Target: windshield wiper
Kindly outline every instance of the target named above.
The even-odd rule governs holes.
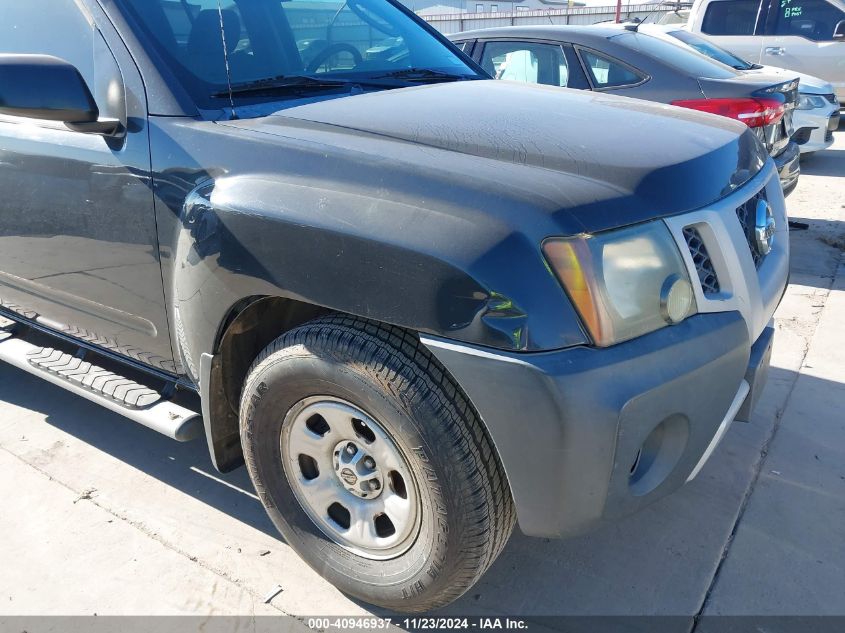
[[[424,68],[409,68],[395,71],[381,75],[370,77],[373,79],[397,79],[408,82],[420,83],[444,81],[459,81],[471,78],[470,76],[456,74]]]
[[[290,75],[263,79],[231,85],[231,95],[237,95],[270,93],[274,94],[290,92],[333,89],[351,86],[357,83],[344,80],[319,78],[302,75]],[[223,91],[211,95],[216,98],[225,98],[229,96],[229,91]]]
[[[231,85],[231,96],[244,95],[278,94],[327,90],[349,87],[363,86],[384,88],[388,86],[377,80],[384,79],[394,79],[409,83],[418,83],[465,80],[473,77],[422,68],[409,68],[391,72],[381,75],[356,79],[323,78],[304,75],[284,75]],[[229,91],[222,91],[210,95],[215,98],[229,98]]]

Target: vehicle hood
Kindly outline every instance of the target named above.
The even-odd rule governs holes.
[[[748,71],[745,71],[749,74],[764,74],[792,78],[797,77],[800,79],[799,92],[809,94],[818,94],[822,95],[833,94],[834,90],[831,83],[823,79],[810,75],[782,68],[770,66],[762,66],[761,68]]]
[[[384,170],[403,162],[421,178],[433,178],[431,164],[440,170],[442,182],[431,182],[431,186],[487,187],[485,194],[500,186],[503,193],[526,189],[545,198],[546,212],[568,214],[583,231],[595,231],[701,208],[732,192],[759,172],[768,157],[763,147],[746,126],[729,119],[657,103],[598,93],[480,79],[360,94],[288,107],[270,115],[225,123],[255,132],[286,137],[320,136],[328,153],[337,142],[352,144],[358,152],[381,155]],[[328,130],[335,136],[325,140]]]

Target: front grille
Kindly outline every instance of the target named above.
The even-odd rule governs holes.
[[[695,227],[690,226],[683,229],[683,233],[691,255],[696,267],[697,272],[704,294],[717,294],[720,290],[719,282],[711,259],[699,232]]]
[[[826,133],[825,138],[825,142],[832,142],[833,140],[833,131],[828,130]]]
[[[765,188],[736,209],[736,214],[746,238],[747,243],[755,265],[758,269],[764,258],[757,250],[755,234],[756,218],[756,209],[757,203],[761,200],[766,200]]]

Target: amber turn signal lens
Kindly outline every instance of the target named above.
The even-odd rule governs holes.
[[[549,262],[559,278],[593,340],[600,341],[607,339],[611,333],[606,331],[608,327],[603,321],[595,291],[589,280],[597,277],[592,262],[592,255],[586,243],[586,238],[578,238],[570,240],[549,241],[544,244],[543,250]]]

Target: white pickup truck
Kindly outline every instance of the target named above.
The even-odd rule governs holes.
[[[845,102],[845,0],[696,0],[690,12],[688,26],[691,31],[707,35],[726,48],[751,62],[780,67],[820,77],[832,83],[840,103]]]

